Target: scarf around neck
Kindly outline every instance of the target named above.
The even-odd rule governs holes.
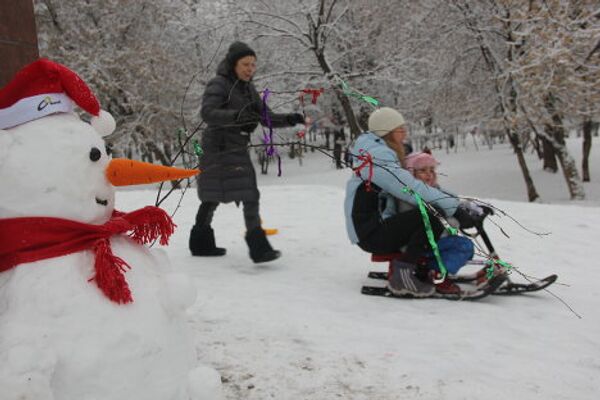
[[[134,301],[124,275],[127,269],[131,268],[127,262],[112,253],[110,237],[128,233],[129,237],[139,244],[148,244],[159,238],[161,245],[166,245],[176,226],[169,215],[162,209],[152,206],[148,206],[129,213],[114,211],[109,221],[101,225],[89,224],[55,217],[28,217],[0,219],[0,273],[21,264],[62,256],[84,250],[91,250],[95,253],[94,274],[88,281],[94,281],[98,287],[110,300],[120,304],[128,303]]]

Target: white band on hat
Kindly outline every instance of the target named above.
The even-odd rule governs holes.
[[[65,112],[71,112],[74,108],[73,102],[65,93],[51,93],[47,94],[42,94],[24,98],[12,105],[6,108],[0,110],[0,129],[7,129],[54,113]]]

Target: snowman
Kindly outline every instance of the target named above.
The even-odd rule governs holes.
[[[162,209],[150,206],[128,213],[115,211],[115,186],[180,179],[198,172],[110,158],[102,138],[114,130],[115,120],[99,107],[98,101],[87,86],[74,72],[59,64],[42,59],[25,67],[0,92],[0,399],[113,400],[133,399],[180,400],[221,397],[217,371],[197,365],[195,351],[186,323],[185,311],[195,300],[196,293],[184,276],[175,272],[163,252],[143,245],[156,241],[166,245],[175,225]],[[92,115],[91,123],[83,122],[73,111],[75,105]]]

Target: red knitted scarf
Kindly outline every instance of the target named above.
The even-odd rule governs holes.
[[[57,257],[80,251],[90,249],[95,252],[95,275],[89,280],[94,280],[102,292],[111,300],[117,303],[127,303],[133,301],[129,287],[124,276],[126,269],[131,268],[125,261],[112,253],[109,237],[115,235],[129,233],[130,237],[139,244],[147,244],[160,237],[160,245],[166,245],[170,236],[174,231],[175,225],[165,211],[156,207],[148,206],[129,213],[114,211],[110,220],[102,225],[96,225],[58,218],[46,217],[32,217],[0,219],[0,272],[7,270],[19,264]]]

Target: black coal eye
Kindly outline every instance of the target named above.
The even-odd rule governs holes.
[[[106,153],[106,154],[110,156],[111,155],[113,151],[112,150],[112,146],[107,144],[105,147]]]
[[[89,157],[91,158],[89,159],[95,162],[98,161],[101,157],[101,151],[97,148],[95,147],[91,149]]]

